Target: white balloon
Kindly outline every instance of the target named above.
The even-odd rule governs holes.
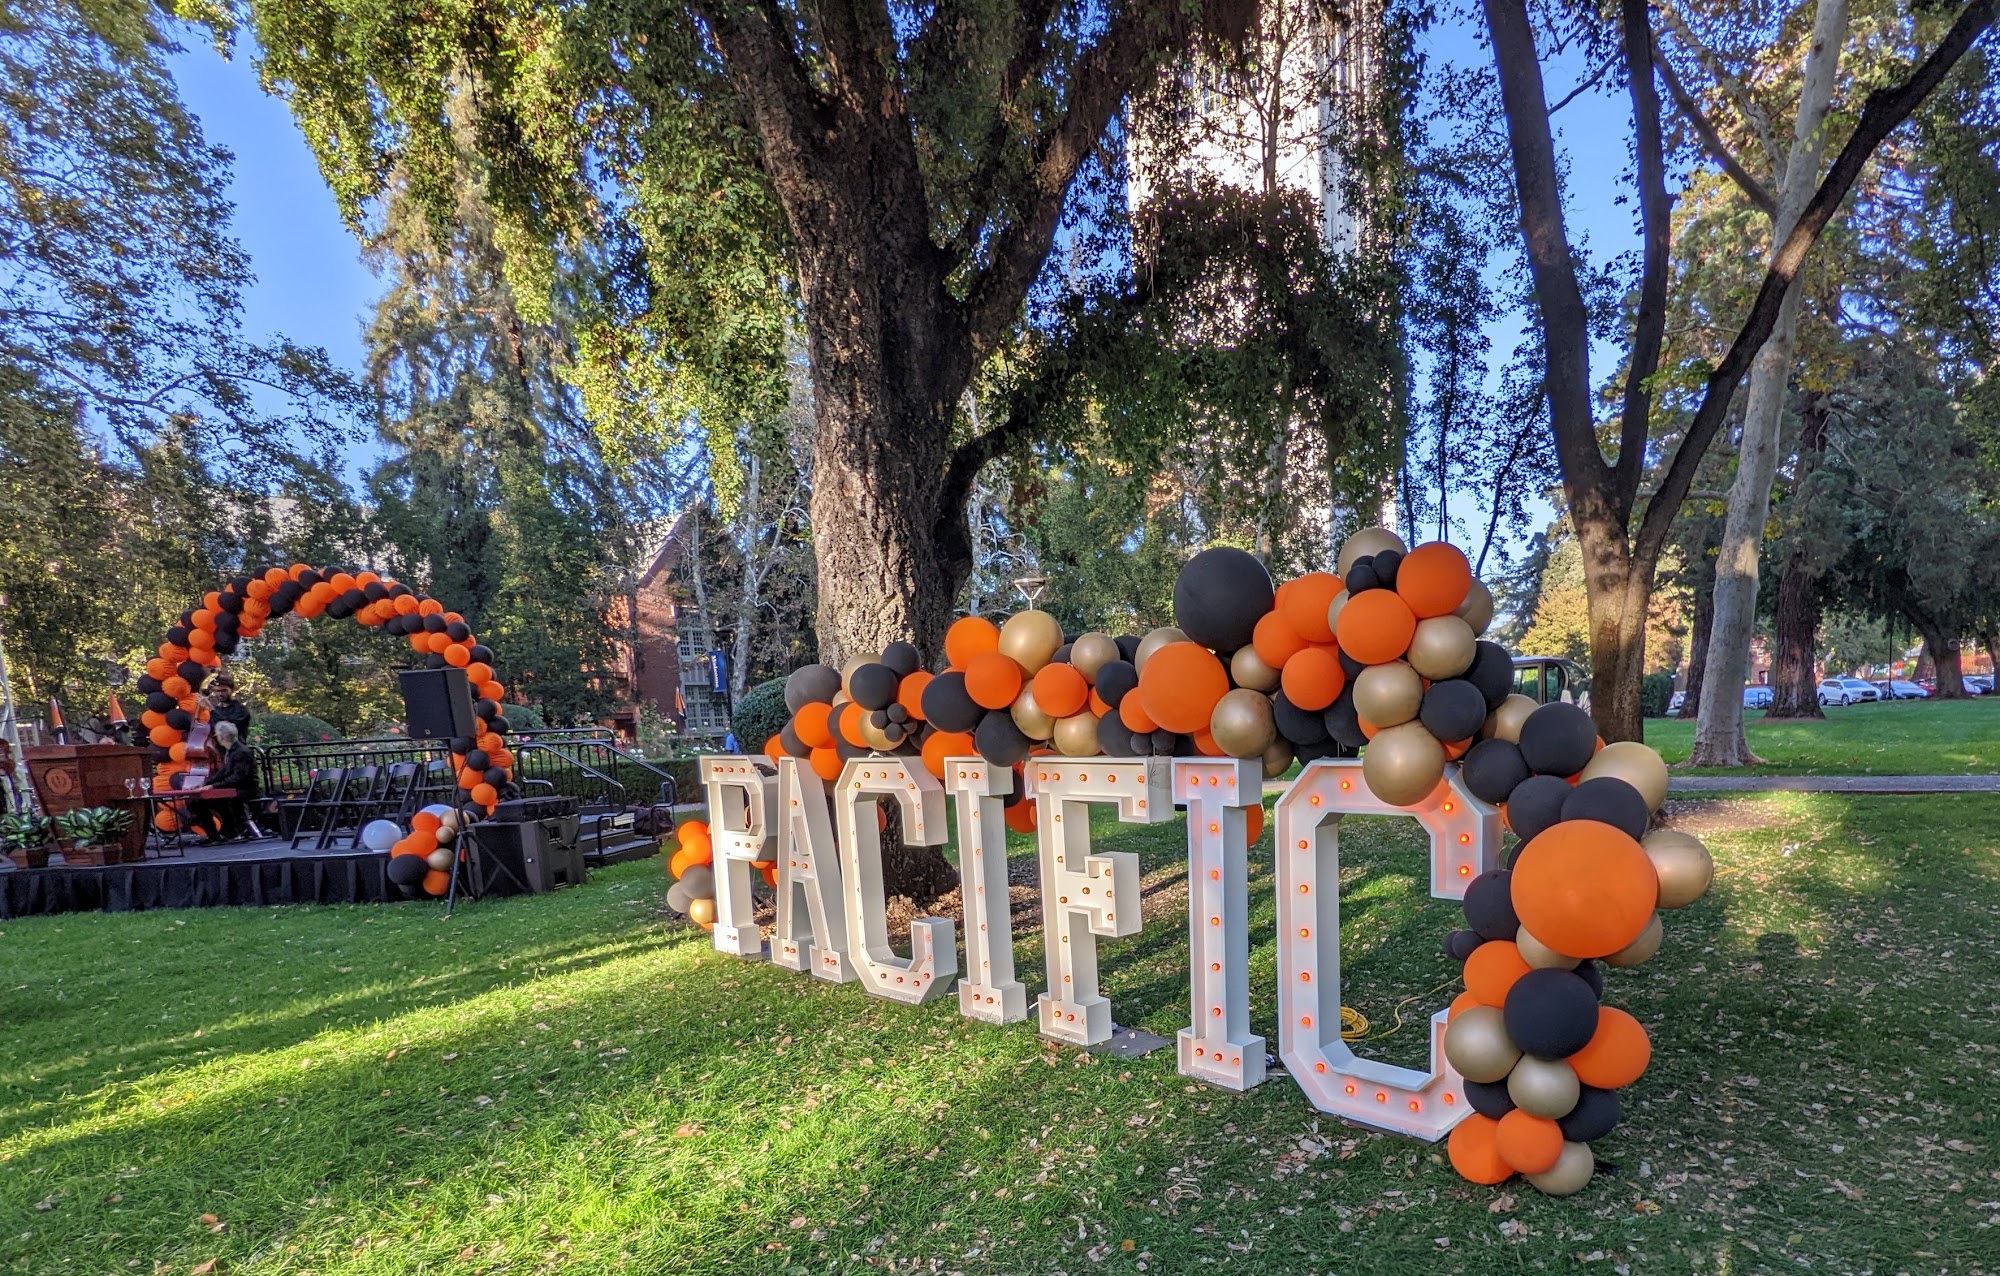
[[[361,830],[360,839],[362,845],[371,850],[381,852],[389,851],[404,835],[403,830],[394,822],[384,819],[377,819],[366,824]]]

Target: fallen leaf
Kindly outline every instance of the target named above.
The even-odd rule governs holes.
[[[207,1276],[217,1270],[218,1259],[211,1258],[193,1268],[190,1276]]]

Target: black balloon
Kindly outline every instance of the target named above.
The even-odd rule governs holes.
[[[1504,647],[1489,641],[1481,640],[1476,643],[1473,663],[1461,676],[1479,689],[1490,709],[1495,708],[1511,693],[1513,686],[1513,670],[1512,659]]]
[[[1594,996],[1601,998],[1605,988],[1602,970],[1594,960],[1584,960],[1579,963],[1574,972],[1590,986]]]
[[[1100,748],[1105,755],[1112,757],[1130,757],[1138,755],[1139,750],[1134,741],[1133,733],[1125,726],[1118,714],[1114,712],[1103,716],[1098,723],[1098,739]]]
[[[1023,761],[1028,755],[1033,742],[1019,729],[1008,710],[987,711],[974,729],[974,745],[981,757],[996,765],[1012,766]]]
[[[780,745],[783,751],[790,756],[803,759],[810,757],[811,749],[797,736],[792,722],[788,720],[781,728],[779,734]]]
[[[1188,738],[1163,729],[1151,732],[1148,738],[1150,753],[1154,756],[1174,756],[1180,749],[1182,742]]]
[[[971,732],[979,726],[986,711],[974,702],[966,691],[963,672],[949,671],[931,679],[922,691],[921,704],[926,720],[938,729],[953,732]]]
[[[1573,790],[1564,780],[1548,775],[1536,775],[1518,784],[1509,795],[1506,802],[1507,823],[1524,844],[1562,819],[1562,807]]]
[[[1477,931],[1466,929],[1457,929],[1447,933],[1443,942],[1444,952],[1453,960],[1462,963],[1485,941]]]
[[[222,612],[228,614],[241,613],[246,599],[235,593],[224,592],[218,597],[218,605]]]
[[[1426,730],[1442,742],[1454,742],[1468,739],[1477,734],[1487,715],[1487,709],[1484,697],[1468,680],[1456,678],[1434,682],[1424,693],[1418,717]]]
[[[371,602],[379,602],[388,596],[388,590],[381,582],[375,581],[362,586],[364,596]]]
[[[1366,743],[1366,735],[1361,729],[1358,713],[1355,707],[1350,683],[1332,705],[1321,714],[1323,724],[1332,741],[1347,749],[1358,749]]]
[[[909,712],[902,703],[891,703],[885,711],[889,721],[898,724],[909,722]]]
[[[465,767],[484,772],[492,765],[490,757],[484,749],[472,748],[464,754]]]
[[[180,663],[176,671],[179,676],[188,682],[193,687],[198,687],[206,676],[206,669],[201,665],[191,660]]]
[[[1499,1082],[1484,1083],[1467,1080],[1463,1082],[1463,1091],[1475,1112],[1496,1120],[1505,1116],[1516,1108],[1506,1082],[1503,1078]]]
[[[511,725],[503,715],[492,719],[489,723],[489,728],[493,733],[504,735],[510,731]]]
[[[1650,822],[1650,811],[1643,796],[1628,781],[1612,776],[1598,776],[1576,785],[1562,807],[1562,820],[1594,820],[1617,828],[1636,840],[1644,837]]]
[[[388,862],[386,874],[391,882],[406,889],[419,887],[429,870],[426,857],[414,854],[393,856]]]
[[[1275,723],[1281,736],[1295,746],[1308,746],[1326,743],[1330,738],[1323,712],[1306,710],[1294,706],[1281,690],[1273,698],[1273,711]]]
[[[233,653],[239,645],[239,638],[235,634],[218,632],[214,642],[213,649],[220,655],[228,655]]]
[[[489,699],[482,698],[475,703],[474,710],[476,716],[485,721],[489,722],[498,717],[500,712],[498,703]]]
[[[914,644],[901,640],[889,643],[883,650],[880,662],[894,670],[899,677],[904,677],[919,670],[923,664],[921,654]]]
[[[1386,549],[1376,553],[1370,560],[1375,575],[1382,588],[1394,589],[1397,582],[1397,573],[1404,556],[1401,552],[1393,549]]]
[[[175,730],[185,732],[193,723],[193,717],[186,711],[176,707],[165,712],[165,724]]]
[[[150,711],[163,714],[175,709],[177,705],[175,698],[162,691],[156,691],[146,696],[145,707]]]
[[[483,772],[482,778],[485,782],[498,788],[508,781],[508,773],[504,768],[490,767]]]
[[[1174,591],[1175,625],[1193,641],[1214,649],[1230,651],[1250,643],[1256,621],[1273,608],[1274,590],[1268,571],[1258,559],[1243,550],[1217,546],[1196,554],[1179,572]]]
[[[138,693],[149,695],[163,690],[161,680],[146,674],[140,674],[134,683]]]
[[[1511,873],[1504,869],[1492,869],[1478,876],[1469,884],[1462,902],[1468,925],[1485,940],[1513,941],[1520,925],[1511,901]]]
[[[866,710],[883,710],[895,700],[900,679],[895,670],[882,663],[872,663],[857,667],[848,681],[849,694],[853,700]]]
[[[431,613],[422,616],[422,623],[426,632],[435,633],[444,633],[449,622],[445,621],[441,613]]]
[[[1363,558],[1356,561],[1350,568],[1345,579],[1346,592],[1351,596],[1369,590],[1382,587],[1375,572],[1370,558]]]
[[[1121,635],[1114,638],[1114,643],[1118,649],[1121,659],[1128,663],[1134,662],[1142,639],[1134,635]]]
[[[1353,680],[1368,666],[1343,651],[1337,651],[1336,656],[1345,676],[1347,687],[1351,691]]]
[[[462,736],[452,738],[449,743],[450,751],[462,757],[474,749],[474,741],[472,737]]]
[[[1617,1092],[1585,1085],[1580,1087],[1578,1102],[1569,1114],[1557,1120],[1564,1139],[1573,1142],[1589,1142],[1604,1137],[1616,1126],[1620,1119],[1620,1103]]]
[[[1129,659],[1108,661],[1099,668],[1094,685],[1097,694],[1109,705],[1115,708],[1121,703],[1123,698],[1137,686],[1138,672]]]
[[[1591,715],[1572,703],[1556,702],[1543,705],[1532,712],[1522,726],[1519,743],[1523,756],[1532,771],[1539,775],[1567,777],[1581,771],[1595,751],[1596,729]]]
[[[1295,761],[1302,767],[1318,760],[1346,756],[1341,746],[1336,741],[1329,739],[1309,744],[1294,744],[1293,748]]]
[[[1481,800],[1495,804],[1506,802],[1515,788],[1529,777],[1530,772],[1516,745],[1509,741],[1494,738],[1476,742],[1463,757],[1462,776],[1467,787]]]
[[[165,640],[169,643],[176,646],[186,646],[191,635],[189,626],[176,625],[171,627],[166,631]]]
[[[1570,970],[1554,968],[1533,969],[1518,978],[1508,990],[1503,1008],[1504,1023],[1509,1038],[1526,1053],[1553,1060],[1568,1057],[1585,1047],[1597,1031],[1599,1004],[1588,983]]]
[[[786,679],[784,695],[787,708],[796,713],[808,703],[830,703],[841,688],[840,672],[831,666],[823,664],[812,664],[793,671]]]
[[[1050,663],[1065,664],[1070,663],[1073,645],[1072,641],[1067,641],[1057,649],[1050,658]]]
[[[493,660],[493,653],[489,646],[476,643],[469,647],[468,651],[471,661],[491,664]]]

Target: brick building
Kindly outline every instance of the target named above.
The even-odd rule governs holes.
[[[614,600],[609,619],[620,641],[626,696],[631,705],[672,720],[682,735],[720,739],[729,729],[730,708],[726,690],[715,690],[718,682],[726,687],[727,677],[717,678],[710,657],[720,646],[707,617],[697,608],[691,577],[695,520],[686,513],[664,522],[657,549],[650,554],[624,597]],[[613,714],[613,725],[622,735],[636,733],[637,708],[623,707]]]

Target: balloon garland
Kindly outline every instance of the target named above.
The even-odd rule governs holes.
[[[479,642],[461,614],[446,610],[440,601],[372,571],[350,572],[297,564],[241,574],[205,596],[201,606],[185,611],[167,631],[136,685],[147,701],[140,719],[156,752],[155,787],[170,787],[174,775],[188,770],[188,732],[207,715],[196,696],[242,640],[257,637],[270,620],[293,612],[303,617],[353,618],[360,624],[406,638],[426,669],[462,668],[476,696],[476,733],[450,741],[450,756],[462,802],[451,809],[451,833],[490,814],[500,800],[518,795],[505,737],[510,728],[501,708],[507,688],[494,677],[492,650]],[[422,854],[426,867],[415,883],[429,894],[441,896],[448,887],[449,873],[427,862],[442,850],[448,870],[451,835],[437,837],[447,822],[436,814],[434,828],[421,812],[410,836],[395,844],[405,849],[392,858],[392,875],[414,873],[393,863],[402,854]]]
[[[706,930],[713,930],[717,917],[712,841],[708,823],[690,819],[676,829],[676,847],[668,861],[668,873],[674,881],[667,894],[668,907]],[[768,885],[776,885],[775,860],[754,864]]]
[[[1461,551],[1440,541],[1409,548],[1391,531],[1371,527],[1347,539],[1333,573],[1313,572],[1275,586],[1262,563],[1240,549],[1208,548],[1186,563],[1173,590],[1175,627],[1116,637],[1092,631],[1070,640],[1047,612],[957,619],[945,634],[945,668],[933,674],[907,641],[837,669],[820,663],[793,671],[784,688],[790,719],[763,746],[767,756],[800,758],[830,784],[849,760],[880,752],[918,757],[940,779],[948,758],[973,756],[1016,769],[1032,754],[1258,758],[1268,779],[1320,758],[1360,756],[1367,787],[1389,805],[1418,806],[1434,794],[1452,762],[1473,794],[1496,806],[1519,843],[1508,866],[1474,879],[1463,900],[1468,927],[1446,936],[1445,952],[1462,966],[1467,991],[1454,1002],[1444,1044],[1450,1063],[1464,1075],[1472,1113],[1449,1137],[1450,1163],[1469,1181],[1498,1184],[1518,1172],[1553,1196],[1581,1190],[1596,1168],[1589,1146],[1619,1121],[1618,1090],[1641,1076],[1651,1055],[1647,1032],[1629,1013],[1602,1004],[1603,968],[1640,965],[1661,947],[1660,912],[1689,905],[1708,889],[1714,863],[1698,839],[1650,827],[1667,794],[1667,767],[1644,743],[1605,744],[1582,708],[1514,695],[1512,654],[1484,637],[1495,603]],[[1008,827],[1032,832],[1035,814],[1017,777]]]

